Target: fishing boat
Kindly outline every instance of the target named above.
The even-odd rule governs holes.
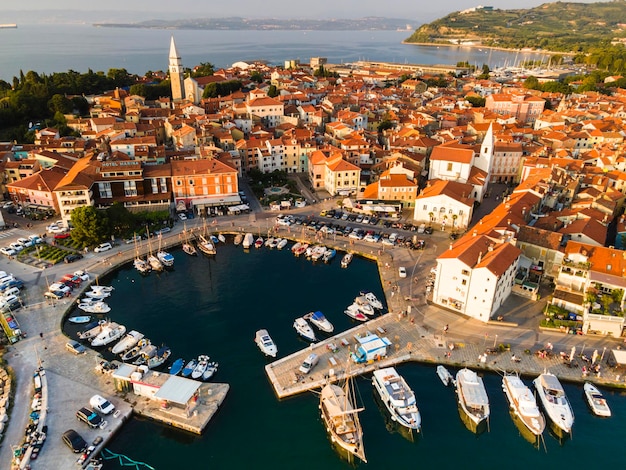
[[[249,249],[254,243],[254,235],[251,233],[246,233],[243,240],[242,244],[244,249]]]
[[[158,251],[156,256],[163,265],[165,267],[172,267],[174,264],[174,256],[170,253],[166,251],[162,250],[161,250],[159,251]]]
[[[356,399],[352,379],[348,377],[342,386],[328,383],[321,389],[319,406],[324,424],[332,442],[345,452],[351,460],[355,456],[365,463],[367,462],[363,443],[363,433],[358,414],[363,408],[356,408]]]
[[[148,361],[157,355],[158,348],[155,345],[151,344],[141,350],[138,356],[131,364],[138,365],[147,365]]]
[[[303,243],[293,252],[296,257],[298,257],[305,253],[309,248],[309,244],[305,243]]]
[[[482,378],[478,376],[475,372],[467,368],[463,368],[456,373],[456,384],[457,396],[462,415],[463,421],[473,433],[478,433],[483,432],[488,423],[490,412],[489,400],[487,394]]]
[[[553,373],[544,372],[537,377],[533,382],[537,394],[546,414],[553,425],[552,428],[560,438],[571,433],[572,428],[574,421],[574,414],[563,388],[557,377]]]
[[[368,300],[365,296],[360,296],[356,297],[353,305],[356,305],[360,311],[366,315],[371,316],[375,314],[374,308],[372,306]]]
[[[300,317],[295,319],[293,326],[298,334],[307,340],[312,342],[316,341],[316,337],[314,332],[308,323],[304,318]]]
[[[238,246],[242,243],[243,239],[243,235],[241,234],[236,234],[234,238],[234,245],[237,246]]]
[[[194,370],[198,362],[197,359],[192,359],[186,364],[181,373],[182,377],[189,377]]]
[[[522,423],[530,432],[536,436],[541,435],[545,428],[545,420],[537,405],[535,398],[530,390],[516,374],[505,374],[503,377],[502,388],[515,415],[520,419]]]
[[[183,369],[185,364],[185,360],[182,358],[177,358],[179,359],[175,360],[169,370],[170,375],[178,375]]]
[[[255,241],[254,245],[257,249],[262,247],[264,243],[264,241],[262,237],[260,235]]]
[[[361,291],[359,295],[363,296],[372,307],[377,310],[381,310],[383,309],[383,305],[381,301],[377,298],[373,292],[367,291]]]
[[[78,308],[88,313],[99,314],[105,314],[111,312],[111,307],[103,301],[96,301],[92,302],[82,302],[78,304]]]
[[[123,354],[127,351],[135,346],[144,336],[143,334],[135,330],[132,330],[123,337],[110,351],[114,354]]]
[[[327,248],[322,258],[325,263],[329,263],[336,255],[336,250],[331,248]]]
[[[591,410],[596,416],[607,417],[611,417],[611,411],[606,400],[598,389],[594,385],[589,382],[585,382],[583,388],[585,397],[588,404]]]
[[[327,319],[321,311],[315,311],[304,315],[304,319],[309,321],[320,330],[326,333],[331,333],[334,331],[334,327],[331,322]]]
[[[203,381],[207,381],[211,379],[214,376],[218,369],[219,365],[217,362],[209,362],[206,369],[202,375],[202,379]]]
[[[145,349],[151,345],[150,340],[146,338],[142,338],[136,345],[128,350],[121,356],[121,360],[125,362],[130,362],[137,358]]]
[[[166,362],[169,358],[171,354],[171,349],[166,346],[162,346],[157,349],[155,354],[147,359],[146,364],[150,370],[159,367]]]
[[[353,254],[351,253],[346,253],[342,258],[341,263],[341,267],[346,269],[351,262],[353,258]]]
[[[274,342],[266,329],[261,329],[256,332],[255,337],[255,342],[261,351],[267,356],[275,357],[277,353],[277,348]]]
[[[118,340],[126,333],[126,326],[118,324],[114,322],[112,322],[104,328],[101,332],[91,340],[91,344],[93,347],[97,347],[106,345]]]
[[[288,241],[286,238],[282,238],[277,244],[277,249],[281,250],[286,247],[287,243],[288,245]]]
[[[421,416],[416,403],[415,394],[408,385],[403,377],[399,375],[393,367],[380,369],[373,372],[373,384],[374,388],[378,393],[382,401],[390,413],[393,420],[405,427],[419,432],[421,425]]]
[[[83,324],[88,323],[91,321],[92,317],[88,315],[84,315],[82,316],[76,316],[70,317],[68,318],[68,322],[75,324]]]
[[[197,363],[191,374],[191,379],[201,379],[209,364],[209,356],[203,355],[199,355]]]
[[[358,321],[362,321],[363,322],[368,320],[368,317],[362,313],[358,307],[353,304],[349,305],[345,311],[344,309],[344,313],[353,319]]]
[[[454,379],[452,375],[447,369],[446,367],[442,365],[438,365],[436,369],[436,372],[442,383],[446,386],[448,386],[455,383]]]
[[[104,327],[108,326],[110,320],[100,320],[96,322],[87,325],[86,329],[78,333],[78,337],[83,340],[89,340],[95,337],[103,331]]]

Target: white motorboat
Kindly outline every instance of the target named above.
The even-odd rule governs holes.
[[[168,267],[172,267],[174,264],[174,256],[170,253],[166,251],[162,250],[158,251],[156,256],[163,265],[163,266]]]
[[[84,316],[77,316],[69,317],[68,320],[70,323],[79,324],[83,324],[88,323],[91,321],[92,317],[87,315],[87,316],[82,315]]]
[[[185,365],[181,373],[182,377],[189,377],[194,370],[198,362],[198,360],[196,359],[192,359]]]
[[[197,364],[191,374],[191,379],[201,379],[209,364],[209,356],[203,355],[199,355]]]
[[[206,381],[210,380],[217,371],[219,366],[220,365],[216,362],[209,362],[206,369],[202,375],[202,381]]]
[[[124,354],[128,350],[134,347],[144,336],[142,333],[133,330],[128,333],[115,345],[113,347],[111,351],[114,354]]]
[[[255,342],[261,351],[267,356],[275,357],[277,353],[277,348],[274,342],[266,329],[261,329],[256,332],[255,338]]]
[[[316,337],[313,330],[305,319],[301,317],[295,319],[293,326],[296,329],[297,333],[305,339],[312,342],[316,341]]]
[[[331,322],[327,319],[321,311],[314,311],[316,312],[311,312],[307,314],[302,318],[309,321],[320,330],[326,333],[331,333],[334,331],[334,327]]]
[[[254,243],[254,235],[251,233],[246,233],[243,240],[242,244],[244,249],[248,249],[251,248]]]
[[[419,432],[421,425],[421,416],[418,408],[416,402],[415,394],[408,385],[403,377],[399,375],[393,367],[381,369],[373,372],[373,385],[391,415],[392,419],[405,427]]]
[[[106,291],[100,291],[93,290],[85,292],[85,296],[95,300],[102,300],[110,296],[111,294],[110,292]]]
[[[122,325],[112,322],[106,327],[95,337],[91,341],[91,345],[95,347],[103,346],[111,343],[117,340],[123,336],[126,331],[126,327]]]
[[[368,317],[362,313],[358,306],[354,304],[350,304],[344,311],[344,313],[353,319],[358,321],[362,321],[363,322],[368,320]]]
[[[359,296],[357,297],[356,297],[353,305],[356,305],[363,314],[370,316],[375,314],[375,313],[374,309],[368,300],[365,296]]]
[[[543,415],[540,411],[534,396],[530,390],[516,374],[505,374],[503,377],[502,388],[514,413],[528,429],[536,436],[541,435],[545,428],[545,420]]]
[[[574,421],[574,414],[563,388],[557,377],[553,374],[545,372],[537,377],[533,382],[538,396],[549,419],[555,425],[553,429],[561,438],[565,434],[570,434]]]
[[[237,234],[236,236],[235,234],[234,240],[233,242],[235,246],[238,246],[242,243],[243,239],[243,235],[241,234]]]
[[[271,245],[275,244],[275,239],[274,237],[270,237],[266,239],[264,243],[264,246],[269,248]]]
[[[255,240],[254,245],[256,249],[257,247],[257,249],[262,247],[264,243],[264,239],[260,236]]]
[[[311,260],[315,262],[318,261],[323,258],[327,250],[327,248],[323,246],[319,245],[314,247],[313,247],[312,251],[310,255]]]
[[[105,314],[111,312],[111,307],[104,302],[100,300],[100,301],[81,303],[78,304],[78,308],[88,313],[99,314]]]
[[[284,238],[282,240],[281,238],[277,245],[277,249],[281,250],[286,247],[286,246],[288,243],[288,239]]]
[[[148,367],[150,369],[156,368],[160,366],[168,360],[171,354],[171,349],[166,346],[162,346],[157,349],[155,354],[147,359],[145,363]]]
[[[142,353],[146,351],[149,346],[151,346],[151,342],[148,338],[143,338],[134,346],[125,352],[121,357],[122,361],[127,362],[131,361],[139,357]]]
[[[611,417],[611,411],[606,400],[598,389],[594,385],[589,382],[585,382],[583,388],[585,397],[589,406],[591,410],[596,416],[607,417]]]
[[[365,297],[365,298],[374,309],[381,310],[383,309],[383,305],[381,301],[377,298],[373,292],[367,291],[361,291],[361,296]]]
[[[322,258],[325,263],[328,263],[332,261],[336,255],[336,250],[332,248],[327,248]]]
[[[301,256],[301,255],[306,253],[309,249],[309,244],[305,243],[301,243],[299,247],[296,248],[298,249],[293,250],[294,255],[297,257]]]
[[[350,377],[344,381],[343,387],[333,384],[328,384],[323,387],[320,394],[320,408],[323,421],[332,441],[347,453],[349,458],[355,456],[366,463],[363,441],[363,433],[358,414],[362,409],[356,408],[356,398]]]
[[[86,329],[78,333],[78,337],[83,340],[90,340],[95,337],[103,331],[103,329],[109,325],[109,320],[99,320],[98,322],[87,325]]]
[[[283,240],[280,238],[272,238],[270,239],[269,248],[272,249],[277,248],[279,242]]]
[[[147,365],[149,360],[157,355],[158,349],[155,345],[150,344],[142,348],[136,359],[132,363],[135,365]]]
[[[217,235],[218,241],[221,243],[225,243],[226,241],[226,239],[224,235],[220,233],[220,234]]]
[[[456,384],[452,375],[445,366],[441,365],[437,365],[436,372],[438,376],[442,382],[445,386],[449,386],[451,384]]]
[[[96,284],[91,286],[91,290],[95,292],[106,292],[111,293],[115,288],[111,286],[105,286]]]
[[[341,267],[346,269],[351,262],[353,258],[353,254],[351,253],[346,253],[343,257],[341,263]]]
[[[469,419],[462,419],[472,432],[479,433],[483,431],[488,423],[490,412],[489,400],[487,394],[482,378],[478,376],[475,372],[467,368],[463,368],[456,373],[456,384],[457,396],[459,404],[464,416]]]

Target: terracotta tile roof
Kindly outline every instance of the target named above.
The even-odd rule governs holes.
[[[604,245],[607,235],[607,227],[603,225],[598,221],[594,219],[579,219],[573,221],[569,224],[558,231],[563,234],[574,235],[583,234],[595,241],[600,245]]]
[[[502,275],[521,254],[521,250],[509,243],[496,243],[488,237],[480,235],[467,234],[439,256],[438,259],[457,259],[470,268],[474,269],[479,268],[486,268],[496,276]]]
[[[626,252],[622,250],[600,246],[595,246],[573,241],[569,241],[565,248],[565,252],[566,256],[570,257],[574,254],[581,254],[587,257],[587,261],[591,264],[591,271],[602,273],[620,278],[623,282],[624,277],[626,277]]]
[[[470,146],[459,144],[455,141],[450,141],[433,148],[430,158],[431,161],[447,161],[471,164],[474,157],[474,148]]]
[[[473,205],[474,199],[469,196],[472,194],[473,189],[473,185],[458,182],[441,180],[430,180],[427,185],[416,199],[417,200],[443,195],[447,196],[469,206]]]
[[[562,234],[551,231],[529,226],[521,226],[517,235],[517,242],[526,243],[554,250],[559,250],[563,235]]]

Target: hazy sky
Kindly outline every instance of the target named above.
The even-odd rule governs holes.
[[[170,4],[177,7],[176,17],[218,17],[231,16],[297,18],[357,18],[367,16],[380,16],[413,19],[421,22],[453,12],[482,4],[504,9],[533,7],[548,2],[537,0],[441,0],[434,2],[414,0],[317,0],[310,2],[279,0],[238,0],[234,2],[226,2],[215,0],[109,0],[102,2],[94,2],[82,0],[0,0],[0,24],[4,16],[9,20],[11,10],[69,10],[86,12],[95,10],[106,11],[122,18],[124,10],[132,10],[134,18],[139,10],[145,13],[145,19],[166,19]],[[583,0],[588,4],[596,0]]]

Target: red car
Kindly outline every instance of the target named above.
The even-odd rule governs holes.
[[[54,235],[54,238],[57,239],[64,239],[72,237],[70,236],[72,235],[68,232],[64,232],[66,233],[58,233]]]

